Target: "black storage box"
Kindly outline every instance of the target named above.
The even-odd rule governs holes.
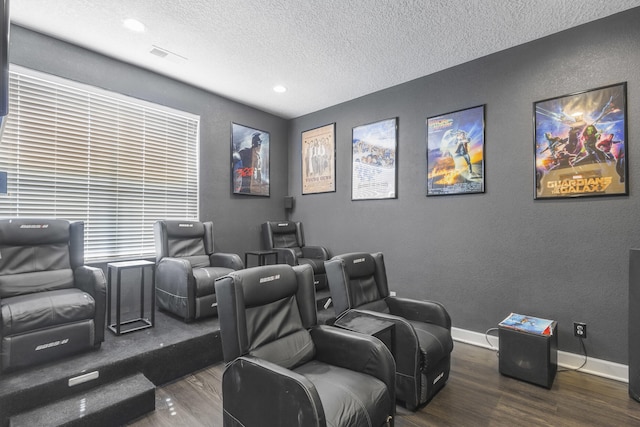
[[[551,389],[557,370],[557,322],[553,321],[551,325],[549,335],[528,332],[500,325],[498,329],[499,343],[499,370],[501,374]]]

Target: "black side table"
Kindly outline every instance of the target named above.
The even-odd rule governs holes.
[[[255,251],[251,251],[245,252],[245,267],[248,267],[248,259],[249,255],[256,256],[257,258],[257,266],[262,266],[267,264],[267,256],[274,256],[274,264],[278,264],[278,255],[277,251],[267,250],[257,250]]]
[[[107,326],[114,334],[118,335],[143,329],[153,327],[155,319],[155,263],[151,261],[141,260],[107,263],[108,272],[107,283]],[[137,268],[141,269],[140,288],[140,316],[123,322],[121,318],[121,279],[123,270]],[[149,318],[145,318],[145,270],[150,268],[151,276],[151,293],[150,298],[151,312]],[[111,322],[112,279],[113,271],[116,275],[116,314],[115,323]]]
[[[395,358],[394,348],[395,346],[395,325],[393,322],[384,320],[355,310],[348,310],[335,321],[334,325],[343,329],[349,330],[373,336],[381,340],[387,347]]]
[[[551,325],[551,333],[547,335],[533,333],[498,325],[499,349],[499,372],[503,375],[511,377],[550,389],[553,384],[557,370],[557,322],[553,321]]]

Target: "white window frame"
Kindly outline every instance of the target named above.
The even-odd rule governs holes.
[[[197,220],[199,215],[199,116],[11,64],[10,70],[9,114],[0,145],[0,171],[7,171],[7,194],[0,194],[0,217],[43,217],[85,221],[85,260],[93,262],[154,256],[153,223],[159,219],[184,219]]]

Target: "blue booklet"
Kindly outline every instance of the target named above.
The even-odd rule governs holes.
[[[499,324],[499,326],[510,328],[531,333],[545,335],[552,335],[553,331],[552,327],[554,322],[553,320],[544,319],[535,317],[512,313]]]

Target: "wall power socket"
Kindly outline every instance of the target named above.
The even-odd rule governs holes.
[[[586,323],[578,322],[574,322],[574,336],[581,338],[587,338],[587,327]]]

